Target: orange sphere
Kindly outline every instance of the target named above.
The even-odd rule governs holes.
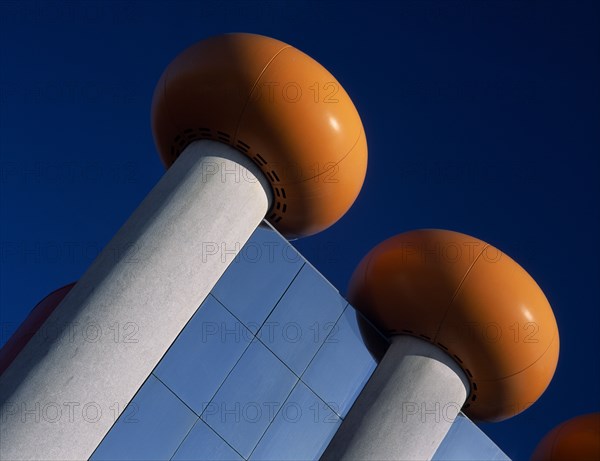
[[[532,461],[598,461],[600,458],[600,413],[592,413],[573,418],[561,424],[548,433],[542,440],[537,447],[532,456]]]
[[[237,33],[211,37],[192,46],[175,58],[165,70],[155,89],[152,110],[152,122],[154,138],[163,161],[168,168],[192,140],[211,139],[231,145],[252,159],[263,171],[273,188],[273,204],[266,217],[279,231],[290,238],[314,234],[330,226],[343,216],[355,200],[363,184],[367,163],[367,146],[362,122],[350,98],[335,78],[315,60],[293,47],[277,40],[259,35]]]
[[[549,384],[556,368],[559,350],[559,335],[553,312],[543,292],[527,272],[508,256],[485,242],[463,234],[444,230],[416,230],[392,237],[374,248],[361,262],[353,274],[349,289],[349,301],[387,335],[406,334],[416,336],[436,344],[456,360],[470,380],[471,390],[463,409],[474,420],[499,421],[520,413],[537,400]]]

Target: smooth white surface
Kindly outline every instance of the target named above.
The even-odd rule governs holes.
[[[468,381],[463,372],[453,359],[431,343],[411,336],[395,336],[387,352],[358,398],[325,452],[321,460],[368,461],[430,460],[448,431],[468,395]]]
[[[268,211],[271,198],[270,186],[258,168],[247,158],[227,145],[211,141],[196,141],[186,149],[115,236],[68,295],[0,378],[0,460],[87,460],[123,410]]]

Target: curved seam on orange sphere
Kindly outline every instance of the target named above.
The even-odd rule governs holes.
[[[503,380],[522,373],[536,364],[540,360],[545,356],[548,351],[552,346],[555,340],[557,335],[555,334],[557,330],[554,330],[552,336],[552,338],[547,347],[540,355],[540,356],[531,363],[524,368],[514,373],[496,379],[490,380],[478,380],[481,382],[491,383]]]
[[[253,94],[255,89],[263,75],[276,57],[282,52],[286,49],[291,47],[290,45],[284,44],[284,46],[274,54],[261,71],[254,82],[238,118],[232,140],[234,142],[238,140],[238,136],[240,125],[246,110],[249,102]],[[244,151],[242,153],[250,158]]]
[[[337,108],[300,106],[298,112],[289,107],[283,109],[266,104],[270,101],[255,102],[264,82],[274,80],[317,77],[323,75],[341,87],[335,78],[321,65],[309,56],[292,46],[274,39],[254,34],[231,34],[231,39],[207,41],[205,46],[190,47],[171,62],[163,74],[163,80],[157,88],[153,108],[153,127],[163,162],[169,166],[190,142],[201,139],[211,139],[231,146],[256,163],[269,181],[269,187],[280,199],[272,204],[265,217],[288,237],[311,235],[330,226],[344,214],[355,200],[364,181],[367,154],[366,137],[360,118],[349,96],[342,90],[342,105]],[[327,115],[340,116],[344,123],[342,132],[335,134],[327,123],[315,124]],[[279,164],[291,170],[302,167],[301,176],[277,173],[273,169]],[[218,72],[224,69],[238,76],[226,85],[222,85]],[[311,183],[340,170],[339,180],[326,181],[322,184]],[[180,85],[202,86],[206,78],[209,87],[188,93]],[[303,132],[305,120],[319,129],[314,134]],[[231,46],[231,56],[218,54],[222,45],[228,50]],[[249,53],[237,63],[237,51]],[[257,53],[252,52],[253,43],[257,43]],[[284,118],[280,110],[288,110]],[[216,131],[215,122],[223,131]],[[327,184],[339,181],[339,186]],[[230,89],[241,91],[234,95]],[[211,115],[211,106],[217,114]],[[318,162],[316,168],[309,162]]]
[[[329,171],[337,166],[349,156],[357,145],[361,138],[362,132],[358,134],[358,136],[355,141],[347,152],[343,156],[339,161],[332,165],[330,167],[311,177],[295,183],[284,183],[284,185],[288,185],[301,184],[314,179],[324,174],[329,172]]]
[[[438,325],[438,327],[433,339],[433,341],[437,342],[440,331],[451,309],[454,302],[466,280],[468,276],[482,255],[485,250],[490,246],[486,243],[484,247],[468,268],[458,285],[444,314],[442,319]]]
[[[419,242],[453,242],[470,236],[454,235],[449,231],[431,229],[409,232],[383,242],[372,250],[356,269],[357,278],[352,279],[350,292],[363,312],[370,313],[386,336],[406,334],[418,337],[437,345],[453,358],[468,377],[471,390],[462,410],[478,419],[490,421],[505,419],[521,412],[521,402],[531,405],[546,389],[555,370],[560,342],[560,336],[547,299],[539,296],[539,287],[524,270],[514,273],[513,259],[505,258],[499,270],[481,259],[492,245],[478,240],[479,253],[470,254],[471,258],[463,258],[458,266],[449,260],[438,260],[434,268],[418,259],[411,263],[405,261],[403,252],[397,251],[414,238]],[[516,349],[509,344],[488,345],[465,338],[452,344],[453,334],[460,333],[460,327],[471,319],[483,319],[522,314],[520,304],[523,290],[533,296],[530,309],[543,320],[542,330],[551,330],[536,344],[530,344]],[[417,291],[399,285],[404,278],[396,280],[395,275],[410,274],[406,281],[425,276],[424,282]],[[504,282],[517,281],[515,294],[497,299],[500,293],[494,290],[506,288],[494,284],[496,279]],[[422,296],[421,302],[432,304],[429,308],[436,316],[418,317],[419,301],[418,296]],[[497,362],[501,367],[488,375],[487,370]],[[441,278],[440,283],[427,283],[429,277]],[[490,289],[481,291],[481,284],[490,283]],[[374,297],[368,290],[379,290],[383,291]],[[519,362],[511,364],[510,357],[515,354]],[[513,408],[513,401],[520,403],[517,413]],[[485,345],[481,353],[476,349]]]

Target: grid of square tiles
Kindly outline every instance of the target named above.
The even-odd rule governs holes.
[[[378,359],[385,348],[385,342],[314,268],[303,259],[287,241],[270,228],[260,226],[190,321],[95,452],[91,459],[136,459],[255,460],[318,459],[376,366]],[[367,344],[363,338],[372,338]]]
[[[369,378],[386,347],[385,342],[293,248],[288,242],[270,228],[259,228],[187,325],[93,455],[91,459],[188,460],[299,460],[318,459]],[[433,460],[506,460],[510,459],[474,424],[461,413],[435,454]]]

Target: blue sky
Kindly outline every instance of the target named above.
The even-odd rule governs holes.
[[[561,357],[554,380],[538,403],[518,417],[482,428],[514,459],[528,458],[537,442],[553,425],[578,414],[600,410],[600,375],[598,353],[600,320],[598,236],[600,232],[600,10],[598,2],[429,1],[425,2],[242,2],[214,3],[131,1],[96,2],[4,1],[0,4],[0,241],[1,245],[0,302],[2,344],[43,295],[79,277],[163,173],[150,130],[150,106],[153,88],[166,64],[183,48],[209,35],[240,31],[270,35],[298,47],[325,65],[350,93],[363,119],[369,144],[369,167],[364,188],[353,208],[337,225],[316,236],[295,242],[300,251],[343,293],[358,261],[381,240],[405,230],[426,227],[446,228],[472,234],[504,250],[534,276],[553,306],[561,334]]]

